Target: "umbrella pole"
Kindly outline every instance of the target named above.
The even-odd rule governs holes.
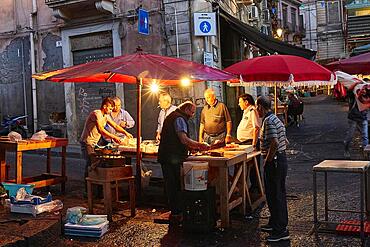
[[[140,146],[141,142],[140,143],[141,135],[141,108],[142,98],[141,100],[142,92],[142,78],[141,78],[137,80],[137,136],[136,165],[136,190],[138,198],[139,200],[141,196],[141,150]]]
[[[278,108],[277,103],[277,86],[275,82],[274,89],[274,96],[275,94],[274,101],[274,112],[276,116],[277,114],[277,106]]]

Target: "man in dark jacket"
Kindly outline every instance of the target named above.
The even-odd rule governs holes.
[[[368,129],[367,110],[361,111],[359,110],[357,102],[353,91],[356,86],[361,83],[361,81],[353,84],[348,88],[349,107],[348,118],[348,128],[344,143],[345,148],[344,155],[345,158],[350,158],[349,147],[353,137],[356,128],[360,131],[361,135],[362,145],[362,149],[365,148],[368,143]]]
[[[187,101],[178,106],[178,108],[173,112],[167,116],[164,122],[161,135],[161,141],[159,146],[158,161],[161,164],[169,206],[171,211],[171,218],[173,221],[180,220],[182,215],[180,195],[181,187],[180,170],[185,159],[187,158],[189,149],[204,150],[208,150],[208,145],[197,142],[189,138],[189,131],[188,120],[195,115],[196,107],[191,101]]]

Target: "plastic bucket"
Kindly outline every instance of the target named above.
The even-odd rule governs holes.
[[[183,163],[184,182],[185,186],[185,190],[194,191],[198,191],[207,190],[208,174],[208,162],[200,161],[188,161]]]

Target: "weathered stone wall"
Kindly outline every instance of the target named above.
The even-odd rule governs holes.
[[[49,124],[49,115],[53,112],[65,112],[64,87],[62,83],[56,83],[48,81],[37,81],[37,95],[39,122],[40,125],[45,125]],[[41,41],[42,53],[42,71],[49,71],[61,68],[63,67],[62,51],[62,47],[56,47],[56,42],[61,40],[60,36],[50,33],[46,33],[40,37],[42,37]]]
[[[26,114],[30,115],[33,110],[29,106],[26,113],[24,101],[26,99],[28,106],[32,105],[30,81],[29,52],[29,41],[28,37],[20,37],[12,39],[2,39],[2,43],[7,43],[0,52],[0,112],[1,116],[8,115],[21,115]],[[25,90],[26,95],[23,94]]]

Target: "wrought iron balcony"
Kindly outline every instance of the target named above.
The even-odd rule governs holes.
[[[113,14],[117,12],[117,8],[115,4],[116,0],[45,0],[45,4],[49,7],[53,9],[53,15],[58,18],[66,20],[75,19],[86,17],[96,16],[107,15]]]

